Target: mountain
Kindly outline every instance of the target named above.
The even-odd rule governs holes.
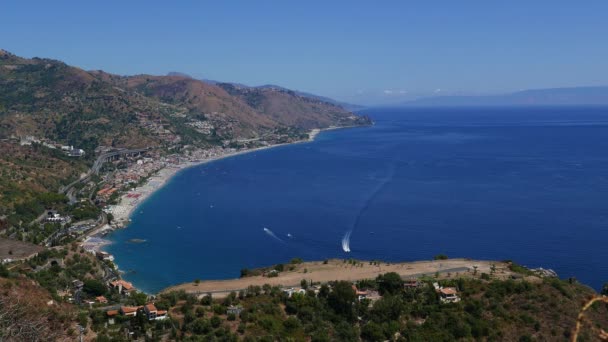
[[[502,95],[480,96],[443,96],[423,98],[402,103],[405,106],[500,106],[523,105],[608,105],[608,86],[599,86],[595,87],[582,87],[558,88],[527,90]]]
[[[343,102],[335,100],[331,98],[310,93],[296,90],[289,89],[281,86],[271,84],[267,84],[258,86],[248,86],[241,83],[229,82],[223,82],[214,80],[206,79],[199,79],[202,81],[209,84],[216,85],[228,84],[233,86],[236,88],[243,88],[256,89],[271,90],[289,92],[298,96],[307,98],[314,99],[341,107],[346,110],[350,111],[354,111],[361,110],[365,108],[364,106]],[[182,76],[192,78],[190,75],[184,73],[178,72],[170,72],[166,75],[171,76]]]
[[[168,75],[166,76],[179,76],[189,78],[193,78],[193,77],[187,74],[179,72],[170,72],[166,74]]]
[[[97,147],[129,148],[158,147],[171,150],[188,145],[204,148],[240,139],[265,136],[288,131],[295,137],[301,137],[307,129],[370,124],[369,118],[358,116],[336,105],[286,91],[276,91],[267,89],[239,90],[226,84],[214,85],[180,74],[165,76],[140,75],[130,76],[113,75],[100,70],[86,71],[55,60],[43,58],[25,58],[0,50],[0,175],[0,218],[4,213],[7,206],[34,196],[36,192],[56,191],[59,186],[77,178],[92,162]],[[56,147],[69,144],[86,152],[85,159],[71,159],[58,149],[42,148],[42,144]]]
[[[335,123],[342,126],[348,126],[358,119],[353,113],[347,116],[343,114],[347,111],[339,106],[325,101],[317,97],[311,97],[305,96],[298,92],[279,87],[270,87],[266,86],[258,87],[249,87],[237,85],[230,83],[218,83],[217,86],[223,89],[231,95],[237,97],[258,112],[283,124],[289,126],[303,127],[307,129],[311,129],[319,126],[327,127]],[[306,112],[310,114],[306,116],[298,115],[301,112]]]
[[[361,110],[365,108],[364,106],[338,101],[328,97],[317,95],[311,93],[288,89],[280,86],[274,85],[268,84],[270,85],[264,85],[255,87],[255,88],[266,89],[271,89],[287,91],[291,91],[299,96],[316,99],[320,101],[336,105],[348,110],[352,111]]]
[[[125,147],[152,146],[175,142],[184,135],[188,135],[191,140],[208,142],[214,139],[195,133],[185,127],[193,121],[210,121],[214,138],[231,139],[257,136],[277,128],[289,126],[301,130],[339,125],[366,124],[367,120],[354,115],[338,106],[290,92],[263,90],[249,92],[248,97],[257,96],[257,101],[242,95],[248,92],[228,93],[226,85],[218,86],[194,79],[186,75],[158,76],[145,75],[127,76],[114,75],[101,71],[86,71],[55,60],[39,58],[25,59],[1,50],[0,60],[0,137],[32,135],[44,137],[68,144],[82,146],[90,151],[99,145]],[[171,137],[165,140],[157,138],[159,130]]]

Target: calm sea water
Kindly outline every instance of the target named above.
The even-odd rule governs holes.
[[[374,127],[338,130],[323,133],[314,142],[281,147],[222,160],[185,170],[139,207],[129,228],[112,234],[113,245],[109,248],[126,278],[145,291],[154,292],[173,284],[195,280],[238,277],[241,268],[251,268],[285,262],[296,256],[313,261],[334,257],[399,261],[429,259],[441,252],[449,256],[499,260],[511,259],[527,266],[553,268],[563,278],[572,276],[597,289],[608,277],[608,108],[506,108],[462,109],[378,109],[365,112],[377,121]],[[133,238],[147,240],[143,243],[128,242]]]

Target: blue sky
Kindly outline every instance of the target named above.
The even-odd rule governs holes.
[[[87,69],[100,69],[119,74],[164,74],[170,71],[179,71],[199,77],[255,85],[271,83],[358,103],[388,103],[414,97],[438,94],[484,94],[514,91],[518,89],[608,84],[608,1],[356,1],[181,1],[177,3],[148,1],[16,1],[3,3],[0,13],[0,47],[24,57],[51,57]]]

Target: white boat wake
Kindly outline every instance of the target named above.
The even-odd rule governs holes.
[[[352,231],[353,230],[349,230],[344,236],[342,240],[342,247],[343,251],[348,253],[348,252],[352,251],[350,249],[350,238]]]
[[[282,243],[286,243],[286,242],[277,236],[269,229],[265,227],[263,229],[266,234],[267,234],[278,241]]]
[[[350,245],[350,239],[352,234],[354,230],[359,224],[361,218],[384,188],[391,182],[394,176],[395,170],[394,165],[390,165],[387,174],[385,178],[379,182],[373,190],[372,190],[363,203],[361,208],[356,215],[351,229],[347,231],[343,237],[341,242],[343,251],[348,253],[351,252]]]

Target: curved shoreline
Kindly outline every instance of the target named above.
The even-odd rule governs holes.
[[[109,213],[114,216],[112,226],[108,225],[96,230],[86,237],[83,244],[94,245],[93,249],[100,251],[105,251],[105,249],[114,242],[104,237],[106,234],[110,234],[117,229],[126,229],[131,222],[131,218],[138,209],[159,190],[163,188],[176,176],[182,171],[193,167],[228,158],[273,148],[290,145],[313,142],[321,132],[325,131],[359,127],[368,127],[366,126],[343,126],[338,127],[330,127],[322,129],[314,129],[308,132],[309,137],[308,139],[291,142],[229,152],[202,160],[188,161],[170,165],[166,165],[153,173],[143,185],[136,188],[121,195],[118,204],[110,207]],[[118,262],[112,259],[119,274],[122,273]],[[99,237],[100,233],[104,238]]]
[[[202,160],[194,161],[189,161],[161,168],[147,180],[145,184],[121,195],[118,205],[112,206],[112,213],[114,217],[114,222],[122,228],[126,228],[130,222],[133,213],[155,193],[162,188],[174,177],[180,172],[189,168],[232,157],[260,151],[283,146],[312,142],[322,132],[326,131],[368,126],[340,126],[336,127],[332,126],[327,128],[319,129],[314,129],[308,132],[309,138],[305,140],[259,147],[235,151]],[[137,194],[137,198],[132,196]]]
[[[123,228],[127,227],[134,212],[154,194],[168,184],[171,179],[184,170],[216,161],[228,158],[260,151],[278,147],[314,141],[320,132],[327,130],[332,130],[340,128],[348,128],[346,127],[331,127],[324,129],[314,129],[309,132],[309,139],[288,143],[278,144],[234,151],[202,160],[184,162],[174,165],[163,167],[150,177],[145,184],[121,195],[118,205],[114,206],[112,213],[114,217],[114,221]],[[131,197],[135,194],[136,198]]]

